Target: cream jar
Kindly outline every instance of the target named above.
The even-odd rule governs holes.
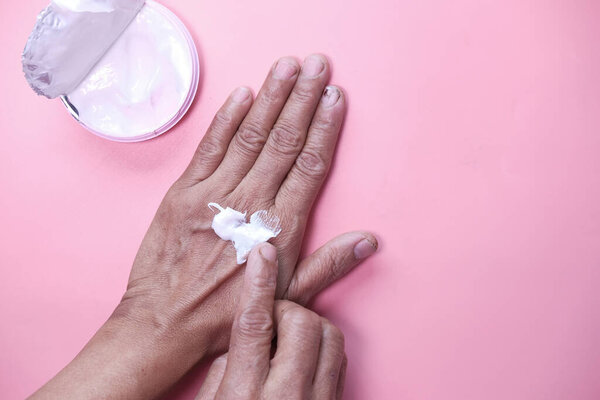
[[[183,23],[167,8],[152,0],[55,0],[41,13],[23,54],[23,67],[27,79],[36,92],[50,98],[59,97],[76,120],[84,127],[98,136],[115,141],[134,142],[153,138],[169,130],[185,115],[195,96],[199,80],[199,64],[197,51],[193,39]]]

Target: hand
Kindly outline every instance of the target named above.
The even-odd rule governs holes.
[[[43,397],[94,398],[99,392],[110,398],[152,398],[168,388],[204,357],[226,351],[236,304],[243,280],[243,266],[237,265],[233,245],[217,237],[210,227],[214,215],[207,205],[211,202],[250,213],[264,209],[280,218],[282,233],[272,241],[278,249],[279,269],[276,297],[306,304],[312,296],[343,275],[376,250],[377,240],[367,232],[355,232],[341,235],[302,261],[298,261],[303,235],[312,204],[327,174],[345,111],[345,97],[339,88],[327,86],[330,70],[326,57],[314,55],[307,58],[301,69],[293,58],[283,58],[274,65],[254,103],[250,91],[245,88],[236,89],[217,113],[187,169],[167,193],[142,243],[133,265],[127,289],[115,312],[72,363],[37,393]]]
[[[327,320],[304,308],[288,301],[274,301],[277,272],[276,249],[267,243],[252,251],[248,260],[242,293],[234,322],[229,353],[215,360],[195,400],[231,399],[340,399],[343,389],[347,359],[344,353],[344,335]],[[277,334],[277,346],[275,354],[271,360],[271,351],[274,326]]]
[[[319,54],[307,57],[301,69],[293,58],[283,58],[274,65],[254,103],[249,89],[238,88],[219,111],[199,146],[188,168],[168,192],[142,244],[132,270],[128,289],[114,316],[134,321],[158,334],[162,342],[173,343],[174,349],[186,355],[188,359],[179,361],[179,374],[184,372],[204,356],[226,351],[237,298],[243,280],[243,271],[237,264],[233,245],[218,238],[210,228],[214,213],[207,205],[212,202],[251,214],[258,210],[265,210],[281,219],[282,233],[271,242],[278,248],[279,270],[276,297],[304,304],[316,293],[351,269],[361,258],[376,251],[376,239],[366,232],[350,233],[337,238],[307,259],[297,263],[306,224],[314,200],[328,172],[345,112],[345,97],[339,88],[327,85],[331,71],[326,58]]]
[[[325,56],[313,55],[308,57],[301,69],[293,58],[280,59],[273,67],[254,103],[250,91],[244,87],[236,90],[217,114],[188,168],[167,194],[142,244],[132,270],[128,288],[116,314],[151,326],[154,331],[170,331],[175,327],[184,332],[191,332],[193,337],[188,350],[196,355],[194,362],[202,355],[225,351],[228,341],[237,295],[241,289],[242,271],[237,264],[233,246],[215,235],[210,226],[215,213],[206,206],[212,201],[250,214],[258,210],[265,210],[281,219],[282,233],[271,242],[277,247],[280,268],[276,296],[304,304],[316,293],[349,270],[363,257],[375,251],[377,242],[371,234],[358,232],[341,236],[297,265],[303,235],[312,204],[328,171],[345,111],[345,99],[340,89],[327,85],[330,69]]]

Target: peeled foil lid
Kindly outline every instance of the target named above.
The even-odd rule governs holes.
[[[22,57],[23,71],[28,82],[36,93],[52,98],[67,94],[74,90],[133,20],[144,4],[146,0],[52,0],[49,6],[40,13],[35,26],[27,42]]]

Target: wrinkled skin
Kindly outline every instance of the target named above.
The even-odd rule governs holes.
[[[226,351],[238,296],[242,286],[244,265],[237,265],[235,251],[231,243],[219,239],[210,227],[214,214],[207,206],[211,201],[250,214],[258,210],[265,210],[281,219],[282,233],[271,241],[276,247],[279,264],[276,297],[306,304],[315,294],[340,277],[377,249],[376,239],[368,232],[352,232],[337,237],[305,259],[298,262],[302,240],[312,205],[328,172],[345,112],[345,98],[341,89],[327,85],[331,70],[326,58],[318,54],[307,57],[302,68],[294,58],[284,58],[275,63],[255,100],[248,88],[237,88],[217,113],[187,169],[168,191],[142,243],[134,263],[125,295],[111,317],[73,362],[36,394],[41,398],[64,397],[66,391],[71,398],[96,398],[92,394],[109,392],[111,398],[151,398],[164,391],[194,365],[208,356]],[[77,376],[79,387],[72,387],[73,376]],[[84,374],[91,369],[96,370],[94,375]]]

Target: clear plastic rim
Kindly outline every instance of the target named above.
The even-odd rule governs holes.
[[[179,110],[172,118],[159,128],[151,132],[138,136],[125,138],[112,136],[106,134],[98,131],[88,126],[77,118],[76,114],[73,109],[66,96],[60,96],[63,104],[80,125],[92,133],[105,139],[117,142],[140,142],[155,138],[165,133],[176,125],[185,115],[191,106],[195,97],[198,88],[199,80],[199,58],[197,49],[194,41],[189,31],[183,22],[169,9],[154,0],[146,0],[145,5],[153,8],[162,14],[168,19],[177,27],[187,40],[192,60],[192,78],[190,87],[187,96]]]

